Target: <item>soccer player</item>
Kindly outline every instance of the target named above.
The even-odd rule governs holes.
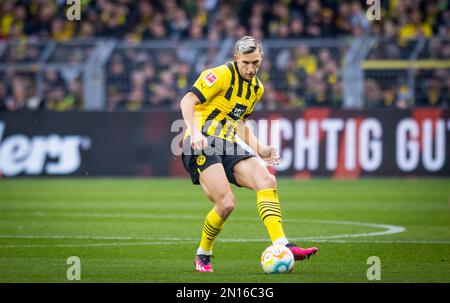
[[[257,209],[273,244],[285,245],[291,250],[296,260],[304,260],[317,252],[317,248],[301,248],[288,240],[283,230],[280,207],[275,176],[270,173],[262,161],[236,143],[236,135],[271,166],[279,163],[279,155],[274,147],[261,144],[245,123],[264,92],[264,87],[256,75],[262,61],[263,51],[261,42],[247,35],[235,43],[234,61],[202,72],[190,90],[181,101],[181,111],[187,127],[184,140],[182,158],[185,169],[190,173],[193,184],[199,184],[208,198],[213,202],[214,206],[205,218],[200,242],[195,259],[196,272],[212,272],[211,256],[213,242],[217,237],[235,206],[235,200],[230,183],[256,191]]]

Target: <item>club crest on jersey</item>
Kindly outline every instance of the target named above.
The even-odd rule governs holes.
[[[218,78],[211,70],[203,79],[205,83],[209,86],[213,85],[218,79]]]
[[[203,155],[199,155],[196,160],[196,162],[198,166],[202,166],[206,161],[206,157]]]

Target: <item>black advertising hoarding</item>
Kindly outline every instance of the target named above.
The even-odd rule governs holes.
[[[357,111],[331,110],[323,107],[299,111],[256,112],[248,122],[261,140],[279,147],[282,162],[272,172],[282,176],[306,177],[321,176],[352,178],[363,176],[450,176],[450,111],[435,109]],[[179,112],[97,113],[72,113],[29,112],[25,113],[0,113],[0,174],[5,177],[50,175],[63,176],[187,176],[181,164],[179,144],[182,138],[183,123]]]
[[[171,139],[170,126],[175,115],[170,113],[65,113],[36,112],[32,113],[0,113],[0,170],[4,176],[29,175],[67,175],[90,176],[166,176],[170,174],[169,166],[173,157],[170,148]]]
[[[321,176],[352,178],[363,176],[450,176],[450,150],[449,146],[450,122],[450,112],[438,109],[419,108],[414,110],[384,110],[362,111],[331,110],[326,108],[315,108],[300,112],[254,113],[253,128],[260,134],[259,138],[268,140],[276,146],[280,146],[281,163],[276,169],[276,174],[300,177]]]

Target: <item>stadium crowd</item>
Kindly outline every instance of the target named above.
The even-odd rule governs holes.
[[[233,40],[248,34],[262,40],[281,39],[278,47],[269,48],[259,75],[265,84],[266,92],[262,105],[268,109],[319,106],[342,107],[342,64],[347,48],[339,45],[319,47],[300,44],[294,48],[282,47],[284,39],[300,39],[377,37],[384,41],[382,47],[375,47],[368,55],[369,59],[402,59],[405,54],[410,54],[412,43],[421,38],[427,38],[425,50],[419,57],[450,60],[450,8],[447,0],[397,0],[381,1],[381,21],[367,20],[365,1],[309,0],[235,1],[201,0],[159,0],[155,1],[113,0],[81,0],[81,21],[67,21],[66,16],[66,0],[24,0],[20,1],[1,1],[0,6],[0,41],[16,41],[2,52],[0,46],[0,64],[36,62],[43,54],[46,41],[66,42],[79,41],[82,46],[72,45],[67,49],[55,50],[47,60],[53,62],[79,63],[86,59],[92,49],[89,42],[96,38],[115,38],[127,43],[130,47],[116,48],[106,65],[106,111],[178,108],[180,99],[203,69],[211,66],[220,50],[216,42],[229,38]],[[47,69],[38,76],[33,72],[2,68],[0,72],[0,110],[37,109],[60,110],[83,110],[83,74],[76,68]],[[412,105],[410,98],[415,95],[416,105],[437,106],[448,106],[450,97],[450,72],[448,68],[420,70],[414,75],[419,80],[412,93],[405,76],[396,77],[388,71],[369,73],[365,81],[365,98],[367,108],[404,108]],[[139,48],[139,43],[145,40],[190,41],[185,49]],[[203,49],[194,47],[196,41],[207,40],[213,46]]]

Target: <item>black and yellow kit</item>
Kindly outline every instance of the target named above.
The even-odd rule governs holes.
[[[250,81],[245,80],[239,73],[236,62],[230,62],[218,67],[206,70],[201,74],[190,90],[198,97],[201,103],[195,106],[195,118],[196,128],[202,132],[208,139],[208,148],[203,151],[201,155],[194,155],[194,151],[190,147],[190,135],[188,130],[185,135],[183,153],[183,162],[186,169],[190,174],[194,184],[198,184],[200,172],[215,163],[223,163],[229,181],[237,185],[233,175],[233,167],[238,162],[253,155],[238,145],[235,138],[238,121],[247,119],[253,111],[255,106],[264,93],[264,88],[261,82],[256,76]]]

